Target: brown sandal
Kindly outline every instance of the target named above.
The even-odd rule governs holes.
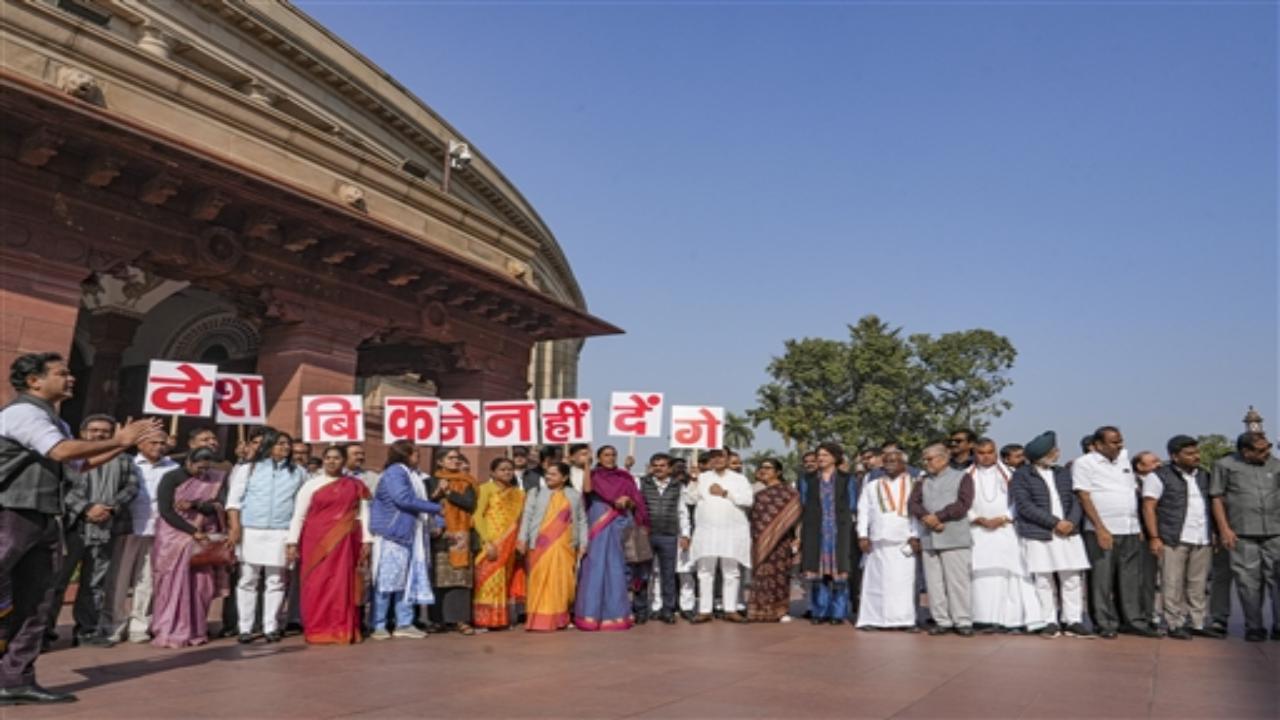
[[[468,624],[464,623],[460,623],[456,626],[459,633],[465,636],[472,636],[476,634],[476,632],[474,628]]]

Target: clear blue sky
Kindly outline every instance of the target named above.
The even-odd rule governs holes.
[[[1271,2],[846,4],[309,2],[297,4],[379,64],[456,126],[516,184],[549,224],[569,257],[593,312],[628,330],[625,336],[589,341],[582,357],[580,391],[603,407],[611,389],[664,389],[670,402],[722,404],[734,412],[751,407],[769,361],[788,337],[845,337],[845,325],[870,312],[913,333],[985,327],[1008,336],[1020,352],[1007,396],[1015,408],[992,427],[1000,442],[1022,442],[1051,427],[1068,443],[1102,422],[1122,425],[1131,447],[1161,448],[1173,432],[1237,434],[1246,405],[1258,405],[1273,436],[1280,423],[1277,381],[1277,9]]]

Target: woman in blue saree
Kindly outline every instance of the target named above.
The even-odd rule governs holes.
[[[597,453],[597,464],[584,484],[589,532],[586,554],[582,562],[574,608],[574,624],[581,631],[616,631],[630,629],[632,623],[628,568],[623,549],[624,534],[635,524],[648,529],[649,519],[644,500],[631,473],[617,467],[617,450],[611,446],[604,446]]]

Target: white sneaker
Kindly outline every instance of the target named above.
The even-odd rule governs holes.
[[[370,638],[376,640],[382,640],[391,639],[392,635],[384,628],[379,628],[370,635]]]
[[[785,615],[780,619],[779,623],[789,623],[793,621],[793,618],[789,615]]]
[[[394,637],[398,639],[419,639],[428,637],[426,633],[416,627],[411,625],[403,628],[397,628],[394,632]]]
[[[150,642],[151,638],[147,634],[143,633],[144,634],[128,634],[128,642],[135,644],[144,644]]]

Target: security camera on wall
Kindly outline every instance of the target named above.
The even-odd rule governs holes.
[[[472,155],[467,144],[450,141],[449,146],[449,153],[451,160],[451,165],[453,169],[461,169],[469,165],[472,159]]]

